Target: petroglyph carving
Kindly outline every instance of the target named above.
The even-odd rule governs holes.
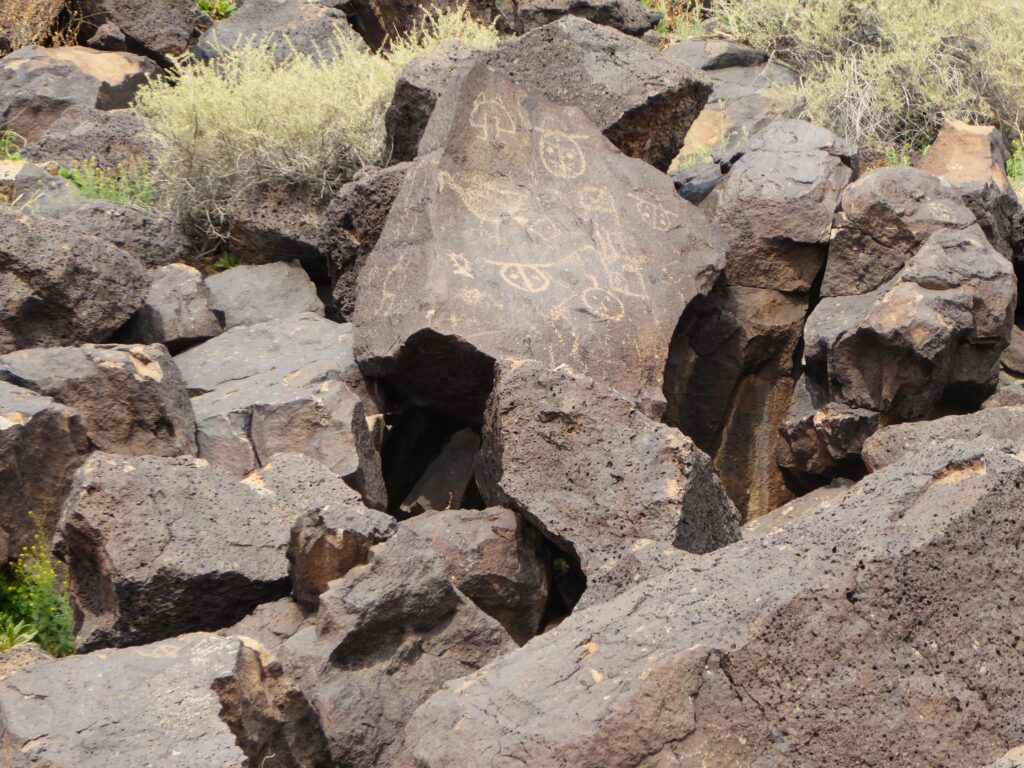
[[[540,128],[540,135],[539,149],[543,167],[553,176],[564,179],[574,179],[584,174],[587,166],[586,157],[578,142],[585,135],[575,135],[556,130]]]
[[[581,188],[578,197],[580,207],[592,217],[595,213],[599,213],[613,216],[618,220],[618,209],[610,192],[605,188],[589,185]]]
[[[653,229],[662,232],[667,232],[678,222],[678,214],[669,210],[656,201],[646,200],[632,193],[630,196],[635,202],[637,210],[644,222]]]
[[[622,301],[612,292],[600,287],[595,279],[591,278],[594,283],[591,287],[586,289],[581,295],[581,300],[589,312],[599,319],[610,321],[617,321],[623,319],[625,315],[625,307]]]
[[[500,99],[489,97],[484,94],[479,94],[474,102],[469,121],[470,126],[479,130],[479,136],[482,141],[499,138],[503,134],[512,135],[516,133],[517,127],[515,122],[508,110]]]
[[[516,188],[498,183],[494,179],[482,174],[463,178],[457,181],[452,174],[441,170],[438,174],[438,190],[442,192],[449,189],[455,192],[463,204],[481,223],[481,234],[495,241],[500,241],[499,228],[502,223],[514,218],[506,211],[520,207],[524,201],[524,192]]]
[[[461,253],[456,253],[449,251],[448,256],[451,261],[454,274],[466,277],[470,279],[474,279],[471,262]]]
[[[488,261],[488,263],[499,267],[502,280],[510,286],[519,290],[530,293],[537,293],[545,291],[550,287],[551,279],[543,270],[552,267],[553,263],[536,263],[504,262]]]

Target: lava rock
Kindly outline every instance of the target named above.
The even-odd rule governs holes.
[[[317,296],[316,288],[298,262],[282,263],[253,266],[240,265],[207,278],[205,283],[213,296],[213,309],[223,314],[225,329],[283,319],[306,313],[323,315],[323,305]]]
[[[168,56],[183,54],[198,34],[197,25],[200,18],[199,7],[191,0],[81,0],[80,7],[83,20],[83,33],[88,35],[105,24],[109,24],[108,30],[114,34],[113,27],[120,31],[129,47],[159,61],[166,61]]]
[[[188,265],[175,263],[152,270],[150,287],[144,303],[120,332],[128,341],[146,344],[162,343],[173,353],[179,353],[189,347],[220,334],[223,329],[223,321],[212,308],[213,298],[199,271]]]

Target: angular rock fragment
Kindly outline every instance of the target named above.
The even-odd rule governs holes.
[[[835,502],[795,514],[771,531],[704,556],[687,556],[686,566],[630,590],[613,601],[575,614],[554,630],[470,676],[450,683],[416,711],[405,732],[405,752],[394,764],[452,768],[491,763],[586,766],[662,764],[688,767],[708,764],[765,765],[977,765],[997,758],[1021,739],[1019,680],[1024,664],[1018,653],[1020,612],[1016,596],[1024,585],[1016,554],[1024,528],[1024,463],[990,446],[962,447],[921,453],[867,477]]]
[[[507,42],[490,51],[477,51],[452,43],[411,64],[402,72],[387,117],[389,136],[395,148],[395,160],[409,160],[416,156],[421,135],[440,95],[454,86],[474,62],[481,62],[512,79],[516,85],[554,103],[577,106],[624,154],[643,159],[663,170],[667,168],[683,144],[687,131],[706,101],[710,87],[698,71],[662,55],[648,45],[605,27],[571,16]],[[486,118],[501,124],[501,115]],[[430,150],[420,147],[421,154]]]
[[[473,484],[475,461],[480,449],[480,437],[473,429],[463,429],[453,435],[436,458],[427,468],[425,472],[401,505],[401,512],[417,515],[427,510],[460,509],[471,501],[470,492],[476,488]]]
[[[128,341],[146,344],[162,343],[173,353],[178,353],[189,347],[220,334],[223,329],[223,320],[213,311],[213,297],[198,270],[185,264],[170,264],[152,271],[150,286],[144,303],[135,313],[121,332]]]
[[[290,587],[285,552],[296,510],[254,492],[203,460],[187,458],[125,457],[96,453],[78,471],[58,526],[57,550],[68,566],[71,598],[79,650],[146,643],[190,631],[218,629],[236,622],[258,605],[287,595]]]
[[[563,17],[575,17],[585,19],[593,23],[610,27],[628,35],[640,36],[652,29],[659,21],[661,14],[649,8],[638,0],[515,0],[514,22],[509,25],[517,32],[524,32],[556,22]]]
[[[157,73],[156,65],[144,57],[122,52],[102,52],[80,47],[53,47],[26,46],[0,60],[0,120],[6,128],[15,131],[27,142],[34,142],[68,109],[75,106],[101,110],[128,108],[138,87],[145,83],[148,76]]]
[[[88,449],[88,440],[80,415],[74,410],[29,390],[0,381],[0,486],[3,502],[0,506],[0,558],[4,563],[17,557],[25,546],[33,543],[33,538],[40,529],[48,534],[52,532],[71,484],[74,472],[84,459]]]
[[[43,765],[53,768],[108,768],[112,766],[160,765],[168,768],[245,766],[275,763],[286,768],[327,768],[323,737],[307,702],[282,673],[280,666],[259,644],[245,639],[196,633],[135,648],[80,655],[39,663],[11,674],[0,683],[0,747],[16,766]]]
[[[663,563],[649,557],[657,547],[706,553],[738,539],[737,513],[714,472],[710,458],[680,431],[648,419],[628,400],[598,383],[561,367],[551,372],[534,363],[501,370],[485,414],[482,452],[477,480],[486,502],[518,510],[557,545],[577,559],[588,581],[583,603],[590,604],[610,599],[635,583],[660,573]]]
[[[53,121],[38,139],[25,147],[24,155],[38,162],[55,162],[66,167],[72,167],[84,158],[94,158],[100,168],[113,168],[120,164],[154,160],[155,149],[153,141],[140,117],[130,109],[102,111],[82,106],[71,106],[62,112],[60,117]]]
[[[298,261],[316,282],[325,282],[327,277],[327,260],[319,247],[320,233],[323,223],[323,202],[317,193],[305,188],[281,187],[262,187],[253,189],[228,206],[227,217],[230,227],[230,243],[232,252],[242,264],[262,264]]]
[[[274,453],[297,452],[310,456],[345,478],[357,472],[358,462],[352,430],[354,408],[360,402],[356,391],[359,376],[352,355],[351,328],[308,313],[269,322],[237,327],[175,358],[193,398],[200,456],[240,477],[260,466]]]
[[[16,646],[0,654],[0,680],[7,677],[14,672],[24,667],[43,661],[51,660],[53,657],[33,642]]]
[[[179,456],[196,454],[195,422],[187,390],[175,363],[162,346],[85,345],[80,347],[58,347],[27,349],[0,356],[0,379],[53,399],[79,412],[92,448],[106,452],[129,455]]]
[[[23,216],[13,211],[0,212],[0,353],[31,347],[106,341],[134,312],[143,302],[148,282],[143,268],[133,256],[99,239],[74,233],[50,218]]]
[[[218,632],[221,636],[230,637],[238,636],[255,640],[275,654],[281,644],[305,627],[315,625],[315,615],[311,615],[290,597],[271,602],[261,604],[250,614],[234,625]]]
[[[557,106],[525,93],[506,78],[479,64],[440,100],[423,142],[436,149],[408,172],[381,237],[360,276],[354,323],[357,329],[357,357],[365,374],[387,379],[415,405],[477,423],[491,382],[493,361],[536,358],[551,366],[565,363],[612,386],[656,415],[663,407],[662,381],[665,351],[681,312],[693,297],[709,290],[724,260],[724,246],[714,229],[676,193],[671,182],[644,162],[620,155],[578,109]]]
[[[81,0],[80,8],[84,22],[83,32],[87,34],[105,24],[112,33],[114,28],[124,36],[127,46],[139,50],[158,61],[165,60],[168,55],[181,55],[195,39],[200,13],[198,5],[190,0]]]
[[[228,329],[241,325],[249,325],[283,319],[304,313],[323,314],[323,305],[317,296],[316,288],[300,265],[296,262],[253,266],[241,265],[206,278],[206,284],[213,297],[213,308],[224,315],[224,328]]]

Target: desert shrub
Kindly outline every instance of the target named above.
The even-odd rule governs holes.
[[[87,198],[105,200],[142,209],[151,208],[154,204],[154,194],[151,182],[151,173],[149,163],[143,160],[128,161],[109,168],[100,167],[94,158],[70,168],[60,168],[60,175],[72,182],[83,196]]]
[[[66,595],[66,580],[57,570],[45,543],[49,538],[40,531],[32,542],[9,567],[9,573],[0,577],[0,635],[12,639],[28,637],[56,657],[74,653],[74,635],[70,604]]]
[[[476,47],[496,44],[495,31],[470,19],[464,7],[452,11],[431,13],[411,34],[392,43],[384,55],[374,54],[342,34],[320,55],[293,53],[280,62],[268,46],[252,44],[225,52],[206,63],[187,58],[177,59],[169,78],[155,79],[140,90],[134,107],[150,128],[158,144],[158,165],[153,176],[159,202],[172,218],[203,236],[222,237],[230,204],[265,185],[293,185],[323,196],[350,179],[357,170],[386,161],[384,117],[401,65],[448,39],[456,37]]]
[[[642,0],[646,6],[662,13],[662,17],[654,31],[664,40],[698,36],[703,33],[703,5],[702,0]]]
[[[55,22],[65,4],[65,0],[0,0],[0,38],[3,42],[0,47],[12,50],[29,45],[46,43],[54,32]]]
[[[1010,181],[1019,196],[1024,197],[1024,143],[1019,139],[1012,141],[1011,150],[1008,157],[1007,166],[1007,174]]]
[[[1024,105],[1024,5],[1004,0],[714,0],[712,12],[717,30],[767,51],[798,68],[804,79],[798,89],[805,102],[805,117],[855,142],[923,146],[933,138],[945,118],[952,117],[971,122],[994,122],[1015,136],[1021,131]]]
[[[206,13],[215,21],[223,20],[230,17],[237,9],[236,4],[231,0],[197,0],[197,5],[200,10]]]

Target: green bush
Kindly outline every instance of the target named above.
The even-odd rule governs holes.
[[[200,10],[206,13],[215,21],[223,20],[230,17],[237,9],[236,4],[230,0],[197,0],[197,5]]]
[[[946,117],[977,123],[996,123],[1012,136],[1020,135],[1024,106],[1024,5],[1006,0],[712,0],[709,11],[719,32],[758,47],[795,66],[804,78],[799,90],[806,104],[805,117],[859,144],[879,143],[920,147],[932,140]]]
[[[45,544],[47,537],[38,532],[34,540],[8,568],[8,573],[0,578],[0,643],[11,642],[18,644],[32,640],[56,657],[74,653],[74,635],[70,604],[66,595],[66,581],[58,572]]]
[[[22,152],[25,145],[25,141],[19,134],[12,130],[8,129],[4,129],[0,131],[0,159],[10,161],[20,161],[24,159]]]
[[[152,208],[154,204],[154,194],[151,182],[151,173],[149,163],[145,161],[135,161],[119,164],[111,168],[101,168],[93,158],[85,162],[70,168],[60,168],[60,175],[73,183],[84,197],[105,200],[142,209]]]
[[[1011,149],[1007,163],[1007,174],[1010,181],[1019,196],[1024,197],[1024,143],[1019,139],[1012,141]]]
[[[279,62],[267,45],[251,45],[224,52],[207,63],[188,58],[177,59],[169,78],[153,79],[137,96],[135,109],[146,121],[158,144],[158,165],[154,178],[158,200],[173,219],[205,237],[222,237],[231,203],[264,185],[293,185],[323,196],[350,179],[357,170],[386,161],[384,117],[401,65],[448,39],[457,37],[474,46],[493,46],[498,39],[494,30],[470,19],[464,6],[453,11],[431,13],[411,34],[392,42],[385,55],[374,54],[341,34],[322,55],[293,54]]]

